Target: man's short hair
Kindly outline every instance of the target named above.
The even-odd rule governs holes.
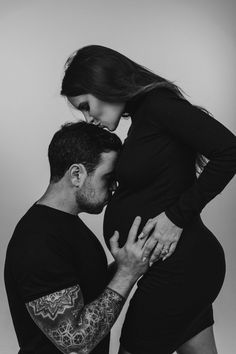
[[[83,164],[86,168],[88,173],[93,172],[96,168],[100,161],[101,155],[104,152],[115,151],[119,152],[122,147],[122,143],[117,135],[97,126],[82,121],[74,123],[67,123],[61,126],[60,130],[56,132],[51,141],[48,151],[48,155],[50,167],[50,182],[54,183],[59,181],[72,164],[77,163]]]

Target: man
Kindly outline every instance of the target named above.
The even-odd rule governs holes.
[[[148,257],[143,260],[143,254],[146,236],[137,236],[140,218],[136,218],[130,230],[127,242],[123,248],[119,248],[117,231],[111,239],[111,250],[116,262],[116,272],[110,281],[105,253],[96,237],[87,227],[77,215],[82,212],[100,213],[116,187],[113,172],[115,163],[121,148],[121,141],[117,136],[101,128],[82,122],[65,124],[53,137],[48,150],[51,175],[50,182],[45,194],[33,205],[18,223],[8,246],[5,267],[5,281],[10,308],[20,348],[20,354],[38,353],[42,354],[71,353],[94,353],[107,354],[109,350],[109,331],[117,318],[132,287],[137,280],[148,268]]]

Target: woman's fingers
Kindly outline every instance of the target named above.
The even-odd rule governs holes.
[[[168,243],[163,244],[158,242],[158,243],[155,248],[152,254],[150,261],[150,265],[154,264],[153,263],[161,258],[165,257],[169,252],[170,248],[170,244]]]
[[[177,244],[177,242],[173,242],[170,246],[169,251],[162,259],[163,261],[169,257],[173,254],[176,248]]]
[[[132,245],[135,241],[137,236],[138,230],[141,222],[141,218],[142,217],[138,216],[134,219],[134,221],[130,229],[127,241],[127,243],[131,244],[132,242]]]

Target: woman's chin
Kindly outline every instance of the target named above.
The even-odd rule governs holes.
[[[115,131],[117,127],[117,124],[116,126],[112,125],[108,125],[110,126],[105,126],[105,128],[111,132]]]
[[[104,128],[110,131],[110,132],[114,132],[117,128],[119,124],[120,120],[120,118],[117,122],[113,122],[109,124],[107,124],[105,125],[104,123],[103,128]]]
[[[120,120],[119,121],[108,128],[111,132],[112,132],[116,130],[119,124]]]

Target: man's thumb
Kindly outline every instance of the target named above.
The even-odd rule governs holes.
[[[113,235],[110,239],[111,252],[113,256],[116,254],[119,249],[118,238],[119,240],[119,232],[117,231],[115,231]]]

